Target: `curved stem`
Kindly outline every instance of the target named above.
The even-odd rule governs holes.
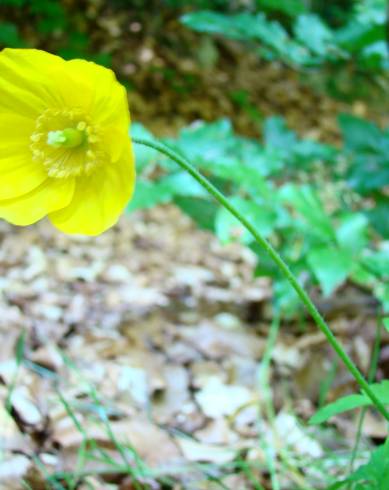
[[[377,370],[379,358],[381,339],[383,325],[382,324],[382,319],[378,317],[377,322],[375,338],[372,352],[371,356],[369,369],[367,375],[367,379],[369,383],[374,382]],[[357,427],[357,431],[353,448],[350,462],[349,466],[349,470],[350,476],[353,471],[355,460],[357,455],[360,442],[362,434],[363,425],[365,417],[368,407],[364,406],[360,412]],[[348,489],[350,489],[352,484],[351,485],[351,481]]]
[[[305,290],[300,284],[288,266],[273,247],[256,229],[228,200],[221,192],[202,175],[200,174],[192,164],[183,157],[165,145],[158,142],[150,141],[138,138],[132,138],[133,142],[156,150],[168,157],[175,162],[183,169],[189,173],[200,184],[249,231],[264,251],[266,251],[271,258],[276,264],[281,272],[294,289],[301,300],[321,331],[325,336],[332,347],[354,378],[360,387],[370,399],[380,413],[389,421],[389,413],[383,404],[370,387],[368,383],[358,369],[334,335]]]

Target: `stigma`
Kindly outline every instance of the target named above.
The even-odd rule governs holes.
[[[72,128],[66,128],[62,130],[49,131],[47,137],[47,144],[57,148],[76,148],[83,144],[87,140],[85,131]]]
[[[43,164],[49,177],[58,178],[74,177],[91,174],[98,167],[105,163],[108,159],[99,136],[99,128],[92,124],[89,119],[81,111],[73,110],[56,110],[48,109],[36,119],[35,130],[30,138],[31,142],[30,146],[34,160]]]

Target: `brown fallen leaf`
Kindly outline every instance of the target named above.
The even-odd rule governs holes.
[[[181,449],[186,459],[193,462],[210,462],[216,464],[221,464],[230,462],[236,457],[238,450],[226,447],[206,444],[191,439],[175,437],[177,443]]]
[[[376,439],[380,439],[384,441],[388,435],[388,429],[386,421],[381,418],[382,417],[377,417],[374,413],[368,410],[365,415],[364,422],[362,427],[362,431],[365,436]]]
[[[189,385],[189,373],[183,366],[166,364],[164,367],[162,372],[166,383],[165,387],[158,395],[153,405],[153,409],[152,411],[154,420],[158,423],[175,425],[176,416],[185,411],[185,405],[190,402]]]
[[[237,355],[254,359],[260,358],[264,351],[264,340],[249,332],[241,327],[232,330],[215,325],[208,322],[204,322],[196,327],[186,327],[180,330],[180,336],[190,342],[206,356],[211,359],[217,360],[227,358],[231,355]]]
[[[28,436],[23,436],[13,418],[3,405],[0,405],[0,452],[2,455],[3,451],[22,451],[29,452],[32,448],[32,443],[30,448],[28,443],[31,443]]]
[[[196,400],[207,417],[214,418],[218,418],[225,415],[233,415],[238,409],[251,401],[254,397],[253,393],[250,390],[243,386],[235,385],[229,385],[221,383],[219,379],[215,377],[216,378],[210,378],[207,384],[199,391],[195,395]]]
[[[26,388],[22,386],[15,388],[12,394],[11,401],[12,406],[19,418],[24,424],[32,426],[41,426],[43,423],[43,417],[40,411],[37,406],[31,398]]]
[[[141,459],[142,459],[151,467],[179,464],[182,462],[182,456],[177,446],[167,432],[140,415],[137,418],[111,422],[110,427],[115,438],[120,444],[129,448],[133,447]],[[62,447],[67,449],[71,448],[75,449],[79,447],[83,440],[83,435],[75,428],[71,419],[66,417],[53,428],[53,440]],[[115,444],[105,427],[101,424],[93,424],[85,418],[79,418],[88,439],[93,439],[99,444],[106,448],[115,449]],[[128,454],[131,454],[130,448]]]
[[[203,428],[195,432],[194,434],[197,440],[202,443],[207,444],[215,444],[224,446],[228,446],[240,440],[238,434],[232,431],[226,419],[224,418],[219,418],[214,420],[209,421],[207,425]]]
[[[14,455],[6,455],[1,458],[0,463],[0,488],[4,490],[20,490],[24,487],[21,486],[21,480],[26,477],[28,473],[32,466],[32,462],[29,458],[25,456],[20,454]]]

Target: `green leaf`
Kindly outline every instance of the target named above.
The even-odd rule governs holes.
[[[389,184],[389,135],[387,131],[382,131],[374,124],[368,121],[348,115],[343,114],[339,117],[339,121],[345,142],[346,148],[349,152],[351,160],[348,172],[348,181],[350,186],[362,194],[367,194],[382,189]]]
[[[177,196],[174,199],[175,204],[177,204],[180,208],[184,212],[194,220],[200,228],[212,231],[214,231],[214,224],[218,208],[215,202],[203,199],[191,197]]]
[[[368,221],[365,215],[361,213],[349,213],[341,215],[340,224],[337,229],[336,232],[337,241],[341,249],[349,251],[352,254],[358,254],[364,249],[368,241],[367,231]]]
[[[389,317],[383,319],[383,323],[384,327],[389,334]]]
[[[198,167],[215,177],[219,177],[244,187],[248,190],[253,187],[262,191],[267,186],[262,177],[268,175],[280,168],[280,161],[277,155],[269,154],[256,140],[237,136],[232,129],[231,122],[225,118],[212,123],[200,122],[183,129],[176,140],[168,139],[166,142],[185,154],[190,156],[192,162]]]
[[[375,206],[371,209],[365,211],[367,217],[373,227],[377,232],[381,234],[384,239],[389,240],[389,218],[388,220],[389,212],[389,197],[385,196],[380,196],[376,198]]]
[[[361,59],[360,64],[364,69],[373,71],[374,70],[378,70],[386,65],[387,55],[388,50],[387,46],[386,41],[382,40],[371,44],[365,47],[361,52]]]
[[[333,49],[335,44],[332,31],[326,25],[317,15],[311,14],[298,16],[294,29],[297,39],[313,53],[319,56],[326,56],[330,49]]]
[[[18,29],[16,25],[10,22],[0,22],[0,45],[4,45],[8,47],[19,48],[24,46],[25,44],[21,38]]]
[[[157,151],[151,148],[141,145],[136,144],[134,147],[136,158],[136,166],[138,174],[142,172],[145,168],[155,163],[163,158]],[[131,137],[150,140],[152,141],[154,137],[151,132],[146,129],[142,124],[138,123],[133,123],[131,126]]]
[[[242,41],[255,41],[268,48],[268,52],[276,54],[289,62],[296,63],[303,63],[305,59],[306,54],[299,44],[292,40],[286,30],[279,22],[273,21],[269,21],[263,13],[254,14],[248,13],[242,13],[230,15],[204,10],[184,15],[181,19],[182,23],[196,31],[217,34],[234,39]],[[265,49],[261,49],[263,54]]]
[[[388,282],[384,283],[383,282],[379,282],[374,289],[374,296],[381,302],[383,311],[386,315],[389,313],[389,284]]]
[[[362,263],[364,267],[368,269],[368,271],[372,273],[377,277],[389,281],[389,249],[383,250],[375,253],[371,253],[363,258]]]
[[[364,394],[353,394],[340,398],[332,403],[328,404],[320,409],[313,415],[309,421],[310,424],[319,424],[324,422],[333,416],[341,413],[365,406],[371,406],[372,404],[371,399]],[[370,387],[373,392],[380,400],[384,405],[389,405],[389,380],[385,380],[380,383],[371,384]]]
[[[299,186],[292,184],[285,184],[280,190],[280,196],[281,200],[292,205],[303,217],[310,227],[309,231],[311,234],[320,236],[325,241],[331,241],[335,239],[335,233],[330,218],[326,213],[320,200],[317,194],[313,188],[307,185]]]
[[[142,179],[138,179],[134,196],[128,207],[129,212],[138,209],[150,208],[159,204],[171,202],[175,196],[198,197],[208,197],[207,193],[199,183],[195,179],[185,172],[178,172],[162,178],[157,181],[151,181]]]
[[[282,314],[285,319],[293,318],[301,307],[301,303],[299,297],[294,289],[286,279],[281,278],[277,278],[273,285],[274,295],[274,300],[276,307]]]
[[[325,490],[336,490],[343,488],[347,485],[348,489],[352,488],[354,490],[387,490],[387,484],[389,480],[389,439],[387,439],[385,443],[376,449],[371,453],[369,461],[355,470],[347,479],[336,482]]]
[[[244,30],[244,24],[243,19],[251,17],[247,14],[239,14],[235,16],[229,16],[224,14],[220,14],[212,11],[205,10],[183,15],[180,20],[186,26],[191,28],[196,31],[209,33],[220,34],[236,39],[244,39],[247,35]]]
[[[37,15],[39,19],[36,25],[39,32],[43,34],[47,34],[52,33],[59,29],[66,29],[68,22],[68,17],[63,5],[59,2],[54,2],[51,0],[38,0],[40,1],[29,2],[31,12]],[[69,34],[72,34],[71,30]]]
[[[276,116],[267,118],[264,124],[264,136],[265,144],[272,147],[289,152],[293,150],[297,142],[297,138],[295,133],[286,127],[285,119],[283,117]]]
[[[288,15],[291,17],[295,17],[301,14],[306,11],[305,3],[301,0],[257,0],[258,7],[262,9],[278,11]]]
[[[348,184],[358,192],[364,195],[382,189],[389,184],[389,156],[371,153],[361,153],[354,157],[354,161],[349,171],[348,178]]]
[[[133,199],[130,202],[127,209],[129,211],[134,211],[138,209],[145,209],[150,208],[158,204],[167,203],[171,201],[173,197],[172,189],[160,183],[138,179]]]
[[[335,415],[364,406],[368,406],[370,404],[368,399],[367,399],[362,395],[355,394],[340,398],[334,402],[325,406],[317,411],[314,415],[310,418],[309,423],[314,425],[322,423],[326,421]]]
[[[353,19],[347,24],[336,32],[335,37],[338,44],[349,52],[352,53],[358,53],[369,45],[385,39],[385,28],[384,23],[375,25],[371,23],[364,24]]]
[[[179,151],[186,155],[190,155],[191,160],[196,166],[208,171],[215,176],[223,176],[224,173],[230,173],[236,167],[242,166],[240,161],[238,160],[236,147],[238,139],[233,133],[231,124],[229,120],[225,118],[212,123],[206,123],[202,122],[194,124],[181,130],[176,140],[168,139],[165,141]]]
[[[307,260],[321,287],[325,296],[329,296],[333,291],[345,281],[352,270],[353,266],[353,259],[349,252],[345,250],[338,249],[334,247],[319,247],[309,252],[308,255]]]
[[[348,149],[356,152],[370,150],[376,151],[381,146],[383,135],[379,128],[373,123],[364,119],[353,116],[349,114],[340,114],[338,119],[345,144]]]
[[[159,182],[168,193],[170,191],[171,195],[177,196],[178,195],[184,196],[199,197],[208,197],[209,195],[207,191],[190,175],[183,171],[182,172],[178,172],[163,178]]]
[[[235,137],[230,120],[226,118],[223,118],[211,123],[199,122],[184,128],[180,132],[178,137],[175,141],[166,140],[167,143],[171,142],[186,154],[190,155],[192,160],[216,160],[222,157],[226,157],[234,146]]]
[[[389,218],[388,220],[389,212],[389,197],[385,196],[377,196],[376,199],[375,206],[371,209],[364,211],[369,221],[376,231],[381,234],[384,239],[389,240]]]
[[[256,228],[264,236],[268,236],[272,231],[275,225],[276,220],[276,216],[273,210],[260,205],[252,201],[245,200],[239,197],[232,197],[230,201]],[[216,234],[222,243],[228,243],[235,240],[245,244],[251,243],[254,239],[252,236],[230,212],[224,208],[220,208],[217,214],[215,224]]]
[[[359,22],[365,23],[369,25],[374,24],[385,24],[387,19],[386,10],[387,4],[387,0],[365,0],[359,4],[356,9],[357,16],[356,17]]]
[[[277,170],[284,169],[287,171],[294,168],[300,170],[312,162],[320,160],[332,163],[335,159],[337,153],[336,149],[328,145],[325,145],[309,139],[305,139],[299,140],[294,132],[287,128],[284,117],[275,116],[265,119],[263,130],[267,153],[274,150],[280,161]]]
[[[301,167],[301,163],[311,163],[309,162],[320,160],[333,164],[337,155],[337,150],[329,145],[321,144],[316,141],[308,139],[304,139],[298,141],[294,148],[295,156],[297,160],[297,164]]]
[[[18,7],[22,7],[30,0],[2,0],[0,3],[0,5],[6,5]]]
[[[361,490],[387,490],[389,478],[389,437],[385,443],[373,451],[367,464],[360,467],[349,477],[349,481],[354,482],[358,482],[358,487],[352,487]]]
[[[19,365],[22,363],[25,356],[26,333],[25,329],[19,336],[16,343],[15,350],[16,363]]]
[[[358,53],[364,48],[378,41],[385,39],[385,30],[384,25],[365,24],[352,20],[345,26],[336,32],[335,36],[337,44],[341,47],[352,53]]]

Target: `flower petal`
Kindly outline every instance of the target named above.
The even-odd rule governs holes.
[[[50,219],[55,227],[66,233],[72,234],[97,235],[103,232],[115,224],[132,195],[135,182],[135,173],[134,158],[130,141],[127,140],[126,148],[118,162],[114,165],[109,162],[91,175],[77,179],[75,192],[72,201],[68,207],[49,215]]]
[[[30,144],[30,138],[34,130],[34,122],[32,119],[20,116],[16,114],[0,114],[0,158],[14,154],[15,154],[15,151],[28,148]]]
[[[72,199],[74,191],[74,179],[51,179],[49,178],[38,187],[32,191],[17,198],[8,200],[0,200],[0,218],[4,219],[15,225],[25,226],[37,222],[51,212],[61,209],[69,204]]]
[[[0,159],[0,200],[8,199],[12,199],[27,193],[34,189],[44,182],[47,178],[47,173],[42,164],[33,161],[30,152],[22,149],[16,153]]]
[[[22,115],[35,118],[49,105],[58,107],[60,100],[56,94],[55,83],[60,78],[61,67],[65,66],[65,61],[59,57],[39,50],[31,49],[11,49],[7,48],[0,52],[0,110],[12,113],[16,112]]]
[[[112,70],[84,60],[75,60],[65,61],[59,57],[43,51],[32,49],[13,49],[7,48],[0,52],[0,112],[17,113],[34,119],[48,107],[62,109],[82,109],[94,122],[103,126],[116,125],[121,128],[128,128],[130,122],[126,90],[117,80]]]
[[[67,67],[67,72],[76,78],[80,77],[90,83],[93,95],[91,110],[91,115],[93,120],[103,125],[117,125],[127,130],[130,122],[127,95],[125,88],[118,82],[113,71],[92,62],[87,62],[83,60],[71,60],[66,63]]]
[[[72,65],[73,61],[68,62],[57,56],[40,50],[30,49],[13,49],[7,48],[0,52],[0,111],[15,112],[35,118],[47,108],[71,109],[83,109],[87,114],[90,110],[96,87],[101,82],[94,77],[85,78],[80,67],[90,63],[83,60],[75,60],[77,67]]]
[[[62,105],[68,109],[82,109],[86,114],[90,115],[92,105],[97,85],[101,82],[90,77],[88,78],[83,75],[82,67],[93,63],[83,60],[71,60],[65,62],[60,75],[55,82],[58,95],[62,101]],[[78,66],[73,67],[74,63]]]
[[[119,160],[122,154],[126,149],[128,143],[129,137],[127,126],[120,128],[117,126],[107,126],[100,131],[102,143],[102,148],[108,153],[113,163]]]

